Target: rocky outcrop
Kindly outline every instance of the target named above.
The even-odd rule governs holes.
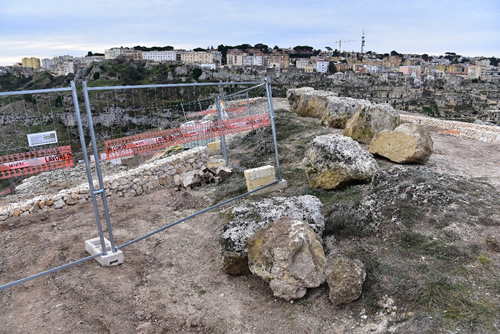
[[[247,254],[248,256],[247,239],[261,228],[282,217],[288,217],[298,219],[307,222],[312,229],[321,237],[324,229],[324,218],[321,212],[322,204],[316,197],[309,195],[294,197],[279,197],[267,198],[257,202],[246,203],[233,208],[231,213],[233,217],[232,221],[224,225],[220,242],[223,261],[223,268],[226,273],[237,275],[245,274],[249,272]]]
[[[291,111],[295,112],[297,115],[307,117],[312,117],[320,119],[326,115],[328,106],[328,97],[336,97],[337,93],[319,90],[305,90],[301,92],[296,92],[294,94],[290,94],[291,97],[296,96],[295,100],[288,98],[291,106]],[[300,93],[300,95],[296,93]]]
[[[350,137],[359,142],[368,144],[376,134],[384,130],[394,130],[400,123],[400,118],[398,113],[388,104],[376,104],[378,105],[364,106],[359,109],[347,123],[343,135]]]
[[[397,163],[425,163],[432,153],[433,147],[433,143],[430,134],[426,127],[416,124],[404,123],[397,127],[394,131],[384,130],[375,136],[371,141],[369,147],[370,153],[377,154]]]
[[[302,87],[295,89],[291,89],[286,92],[286,96],[290,104],[290,110],[295,113],[298,107],[301,103],[301,98],[304,93],[306,93],[314,91],[314,88],[310,87]]]
[[[249,267],[252,273],[268,281],[275,296],[288,300],[303,298],[308,288],[319,287],[325,280],[325,270],[326,260],[320,240],[315,232],[311,229],[307,223],[300,220],[284,217],[259,230],[255,234],[248,238],[248,250]]]
[[[320,90],[315,90],[309,87],[287,90],[287,97],[291,107],[291,111],[301,116],[320,118],[323,124],[329,127],[338,128],[345,128],[347,122],[361,106],[369,106],[370,102],[366,100],[343,97],[338,97],[337,93]]]
[[[372,182],[368,185],[358,186],[368,189],[357,189],[364,194],[354,201],[345,201],[334,204],[330,209],[330,214],[326,219],[325,235],[336,234],[345,236],[354,235],[358,237],[380,233],[386,227],[392,229],[396,226],[409,226],[420,221],[423,213],[437,222],[443,217],[454,214],[452,202],[467,206],[467,210],[472,210],[473,206],[471,199],[462,202],[463,193],[475,188],[472,184],[434,172],[427,168],[419,166],[420,167],[397,167],[387,171],[379,170],[373,175]],[[456,216],[453,220],[460,219]],[[483,189],[479,192],[485,193]]]
[[[357,181],[365,181],[370,180],[372,176],[378,168],[378,165],[370,153],[365,150],[356,142],[350,138],[340,135],[331,134],[315,137],[305,152],[305,157],[303,161],[309,184],[312,188],[327,189],[333,189],[339,186]]]
[[[363,99],[357,99],[346,97],[341,97],[327,96],[327,107],[325,115],[322,117],[321,122],[323,125],[334,128],[345,128],[348,121],[359,109],[361,107],[365,106],[369,106],[372,104],[368,101]]]
[[[329,300],[335,305],[347,304],[359,298],[362,292],[362,286],[366,277],[366,272],[365,267],[361,261],[351,259],[341,255],[331,255],[327,258],[326,273],[327,281],[329,288]]]

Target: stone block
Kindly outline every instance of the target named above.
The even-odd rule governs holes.
[[[274,166],[265,166],[252,169],[245,170],[244,173],[248,192],[251,191],[271,183],[276,180],[275,171]]]
[[[208,168],[216,170],[218,167],[222,167],[226,166],[225,160],[223,159],[213,159],[207,162],[207,166]]]
[[[117,250],[116,252],[111,252],[111,243],[105,237],[104,240],[107,253],[106,255],[102,255],[94,259],[98,262],[103,266],[115,266],[124,263],[124,258],[123,254],[121,250]],[[85,241],[85,250],[91,255],[98,254],[102,252],[102,248],[99,236],[96,238],[90,239]]]
[[[221,150],[220,141],[216,141],[218,142],[212,142],[207,144],[208,151],[208,155],[210,156],[215,155],[219,155],[221,154]]]

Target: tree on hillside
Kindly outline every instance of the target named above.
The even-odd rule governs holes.
[[[193,50],[193,51],[198,52],[206,52],[207,50],[203,48],[199,47],[198,47],[194,49]]]
[[[429,59],[429,58],[428,54],[422,54],[422,56],[421,56],[424,61],[428,61]]]
[[[227,54],[229,47],[222,44],[220,44],[217,49],[221,54],[222,55],[221,64],[223,65],[227,64]]]
[[[259,43],[254,45],[254,49],[255,48],[261,49],[259,50],[264,53],[269,53],[271,52],[268,45],[261,43]]]
[[[313,47],[309,46],[296,46],[292,49],[298,53],[304,52],[305,53],[312,53],[313,51]]]
[[[337,71],[336,67],[334,62],[330,61],[328,67],[328,72],[333,74],[334,73],[338,72]]]
[[[242,45],[237,45],[231,48],[234,48],[244,50],[253,48],[252,45],[248,44],[240,44]]]

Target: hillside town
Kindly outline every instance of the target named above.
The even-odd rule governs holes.
[[[205,74],[193,80],[246,80],[267,75],[275,78],[274,82],[281,85],[282,93],[291,88],[307,85],[336,92],[340,96],[368,99],[377,103],[388,103],[400,110],[420,112],[435,117],[491,124],[500,124],[500,82],[499,59],[494,57],[468,57],[447,51],[445,55],[403,54],[393,51],[383,54],[370,51],[362,52],[340,51],[341,41],[337,41],[339,50],[328,47],[323,50],[317,50],[310,46],[297,46],[293,48],[270,47],[264,44],[227,46],[221,44],[217,47],[197,48],[190,50],[175,49],[171,46],[157,47],[113,47],[102,53],[89,52],[83,58],[67,55],[41,59],[28,56],[13,66],[0,67],[0,76],[8,74],[27,77],[45,71],[54,76],[73,76],[77,79],[92,79],[89,74],[102,73],[101,79],[115,80],[112,76],[95,67],[108,62],[126,62],[132,66],[186,66],[200,69]],[[181,76],[182,82],[187,79]]]
[[[277,69],[282,72],[333,73],[350,71],[361,74],[378,74],[389,73],[411,77],[418,82],[425,80],[441,79],[453,77],[464,79],[491,81],[495,82],[500,81],[500,74],[498,65],[499,59],[482,57],[468,58],[448,51],[445,55],[436,56],[409,54],[401,54],[395,51],[390,53],[380,54],[369,51],[365,53],[355,52],[341,52],[328,47],[326,51],[316,50],[308,46],[298,46],[287,49],[281,49],[277,46],[271,49],[267,45],[259,44],[252,46],[248,44],[244,44],[233,47],[221,45],[216,49],[212,48],[188,50],[175,50],[171,47],[150,48],[144,47],[114,47],[106,50],[103,54],[89,52],[85,57],[75,57],[67,55],[41,59],[34,57],[24,57],[21,62],[13,65],[32,68],[38,70],[47,70],[56,75],[67,75],[73,73],[80,68],[84,68],[95,62],[116,59],[125,59],[150,62],[179,62],[185,64],[196,64],[201,67],[211,69],[241,67],[261,67]]]

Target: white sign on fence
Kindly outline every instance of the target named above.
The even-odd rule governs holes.
[[[28,141],[30,147],[49,144],[53,144],[58,142],[57,137],[56,131],[51,131],[47,132],[43,132],[41,133],[29,134],[27,135]]]

